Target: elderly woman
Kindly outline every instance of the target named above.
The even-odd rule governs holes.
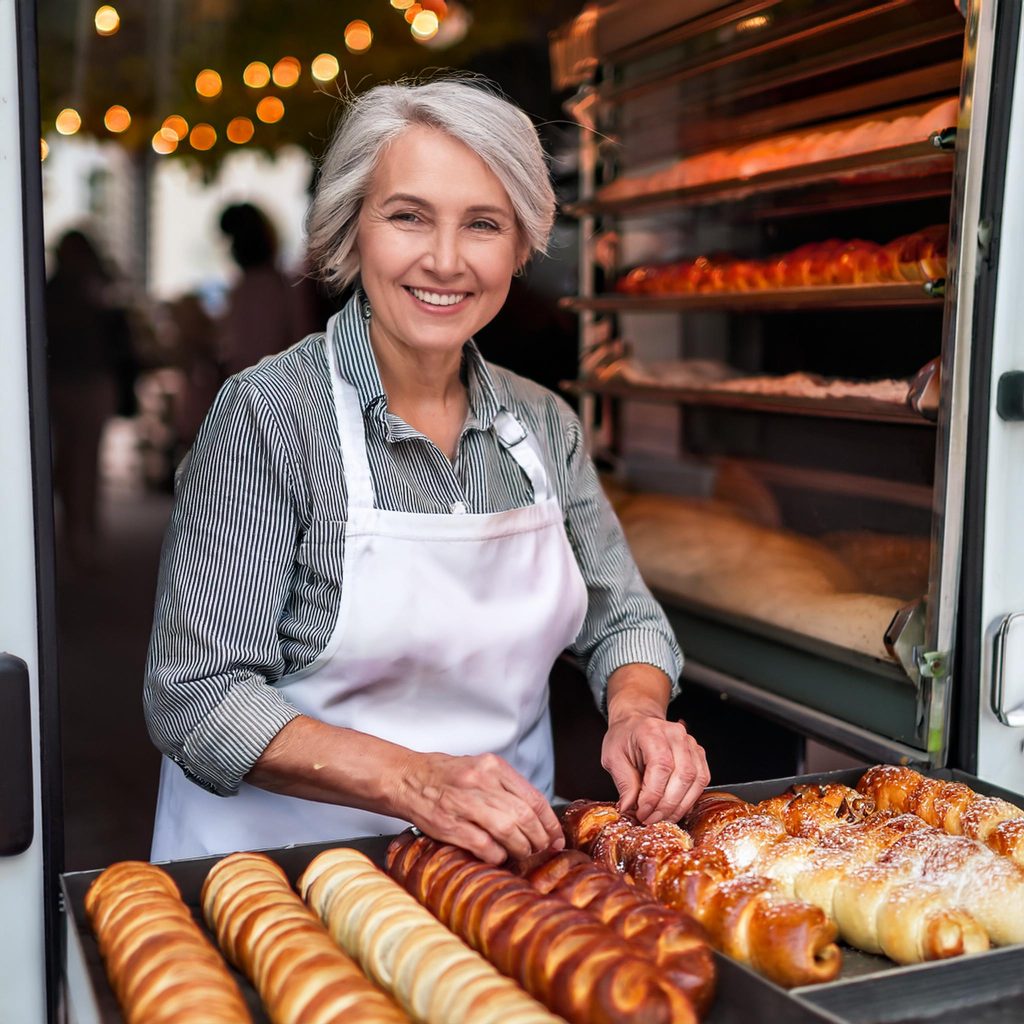
[[[622,805],[647,822],[680,816],[709,781],[704,753],[681,725],[665,718],[682,660],[666,620],[642,583],[585,450],[579,421],[556,395],[483,361],[471,338],[503,305],[513,274],[546,245],[555,203],[537,133],[523,112],[481,88],[448,79],[417,86],[386,84],[353,101],[326,154],[308,225],[311,248],[324,278],[339,291],[355,281],[356,292],[327,328],[227,381],[182,468],[163,559],[144,703],[151,735],[164,754],[152,857],[163,859],[393,832],[409,823],[493,862],[562,845],[552,809],[553,757],[547,687],[553,662],[566,647],[584,660],[596,699],[609,718],[602,759],[620,791]]]

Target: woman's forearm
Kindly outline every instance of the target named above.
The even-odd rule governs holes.
[[[283,795],[359,808],[399,817],[408,816],[398,805],[401,779],[410,768],[415,755],[407,748],[358,731],[332,726],[306,716],[299,716],[282,728],[266,748],[246,777],[248,783]]]

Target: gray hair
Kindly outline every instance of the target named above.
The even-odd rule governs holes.
[[[370,188],[371,178],[386,147],[407,128],[420,124],[443,131],[475,152],[506,189],[516,217],[520,237],[531,253],[545,253],[555,214],[555,199],[542,146],[531,120],[521,109],[480,85],[445,77],[422,84],[389,84],[376,86],[351,101],[322,160],[320,177],[307,218],[308,251],[314,267],[333,292],[340,292],[358,276],[359,268],[355,244],[360,207]]]

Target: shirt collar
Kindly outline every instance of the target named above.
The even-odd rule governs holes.
[[[362,291],[358,288],[334,320],[332,343],[336,345],[342,376],[356,388],[364,416],[372,417],[388,428],[389,438],[392,417],[387,414],[387,400],[370,340],[368,311],[370,307]],[[470,338],[463,347],[463,368],[467,385],[469,411],[466,427],[484,430],[489,429],[501,408],[491,373],[474,340]]]

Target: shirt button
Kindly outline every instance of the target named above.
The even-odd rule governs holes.
[[[457,501],[451,505],[451,513],[457,515],[466,514],[467,510],[465,503],[461,501]]]

